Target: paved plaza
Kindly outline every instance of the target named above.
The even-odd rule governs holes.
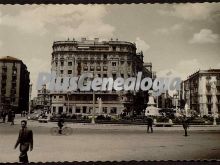
[[[120,161],[124,160],[128,161],[133,160],[189,160],[220,159],[220,126],[191,126],[189,130],[189,136],[187,137],[183,136],[184,132],[181,126],[167,127],[154,127],[154,133],[146,133],[146,126],[142,125],[120,125],[94,124],[96,125],[88,124],[69,124],[67,125],[73,129],[73,134],[69,136],[61,135],[63,136],[52,136],[50,133],[50,129],[56,125],[56,123],[39,123],[35,121],[28,121],[28,127],[32,129],[34,134],[34,148],[32,152],[29,152],[29,158],[31,162],[62,161],[114,161],[112,160]],[[20,127],[20,119],[15,121],[16,125],[10,127],[10,123],[0,123],[0,162],[18,162],[19,149],[14,150],[13,148],[17,138]]]

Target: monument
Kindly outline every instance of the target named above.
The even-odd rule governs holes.
[[[159,116],[160,115],[159,112],[159,108],[156,107],[156,102],[155,104],[154,99],[152,95],[152,93],[151,91],[149,98],[149,100],[147,104],[148,105],[146,109],[145,110],[145,116]]]

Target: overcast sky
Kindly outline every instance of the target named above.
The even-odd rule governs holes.
[[[116,5],[15,5],[0,5],[0,57],[5,56],[12,56],[21,59],[28,67],[33,85],[33,96],[36,96],[35,86],[38,73],[43,71],[50,72],[51,57],[53,41],[70,39],[74,38],[79,39],[82,37],[92,38],[96,37],[108,40],[118,38],[119,40],[135,42],[138,46],[138,50],[144,50],[144,62],[152,62],[154,71],[156,71],[159,76],[168,74],[176,76],[177,75],[184,79],[191,74],[199,69],[220,68],[220,3],[203,3],[199,4],[176,4]]]

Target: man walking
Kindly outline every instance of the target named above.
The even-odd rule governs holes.
[[[62,115],[59,119],[57,124],[59,128],[59,134],[62,134],[62,128],[64,125],[64,120]]]
[[[183,136],[188,136],[187,131],[188,127],[189,129],[189,124],[186,116],[184,116],[182,121],[183,129],[184,127],[185,135]]]
[[[28,162],[28,157],[27,153],[29,149],[30,146],[30,151],[34,150],[33,149],[33,134],[32,130],[28,130],[27,127],[27,121],[23,120],[21,122],[21,126],[22,128],[19,133],[19,135],[16,143],[14,147],[16,149],[19,144],[20,144],[20,152],[19,161],[23,163],[28,163],[29,161]]]
[[[14,124],[15,113],[12,109],[11,114],[11,125],[15,125]]]
[[[147,126],[147,131],[149,134],[149,129],[151,129],[151,133],[153,133],[153,127],[152,129],[153,124],[153,120],[149,115],[147,118],[147,122],[148,128]]]
[[[7,114],[4,109],[2,112],[2,116],[3,122],[4,124],[6,119]]]

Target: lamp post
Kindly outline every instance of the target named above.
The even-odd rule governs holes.
[[[211,83],[212,93],[212,98],[214,100],[212,100],[214,104],[216,100],[214,95],[216,94],[216,82],[212,81]],[[217,107],[213,106],[213,125],[217,125],[216,120],[216,108]]]
[[[29,87],[29,112],[28,112],[30,115],[31,111],[31,98],[32,88],[32,84],[30,84]]]
[[[92,90],[93,94],[93,105],[92,118],[91,123],[94,124],[95,124],[95,92],[96,91]],[[96,77],[93,71],[93,79],[97,77],[97,75]]]
[[[95,91],[93,89],[93,105],[92,118],[91,123],[94,124],[95,124],[95,115],[94,117],[95,109]]]
[[[67,111],[69,114],[69,96],[71,93],[72,92],[67,92]]]
[[[177,93],[176,93],[174,94],[173,95],[175,104],[175,108],[177,111],[177,103],[178,99],[177,101],[178,97]]]

